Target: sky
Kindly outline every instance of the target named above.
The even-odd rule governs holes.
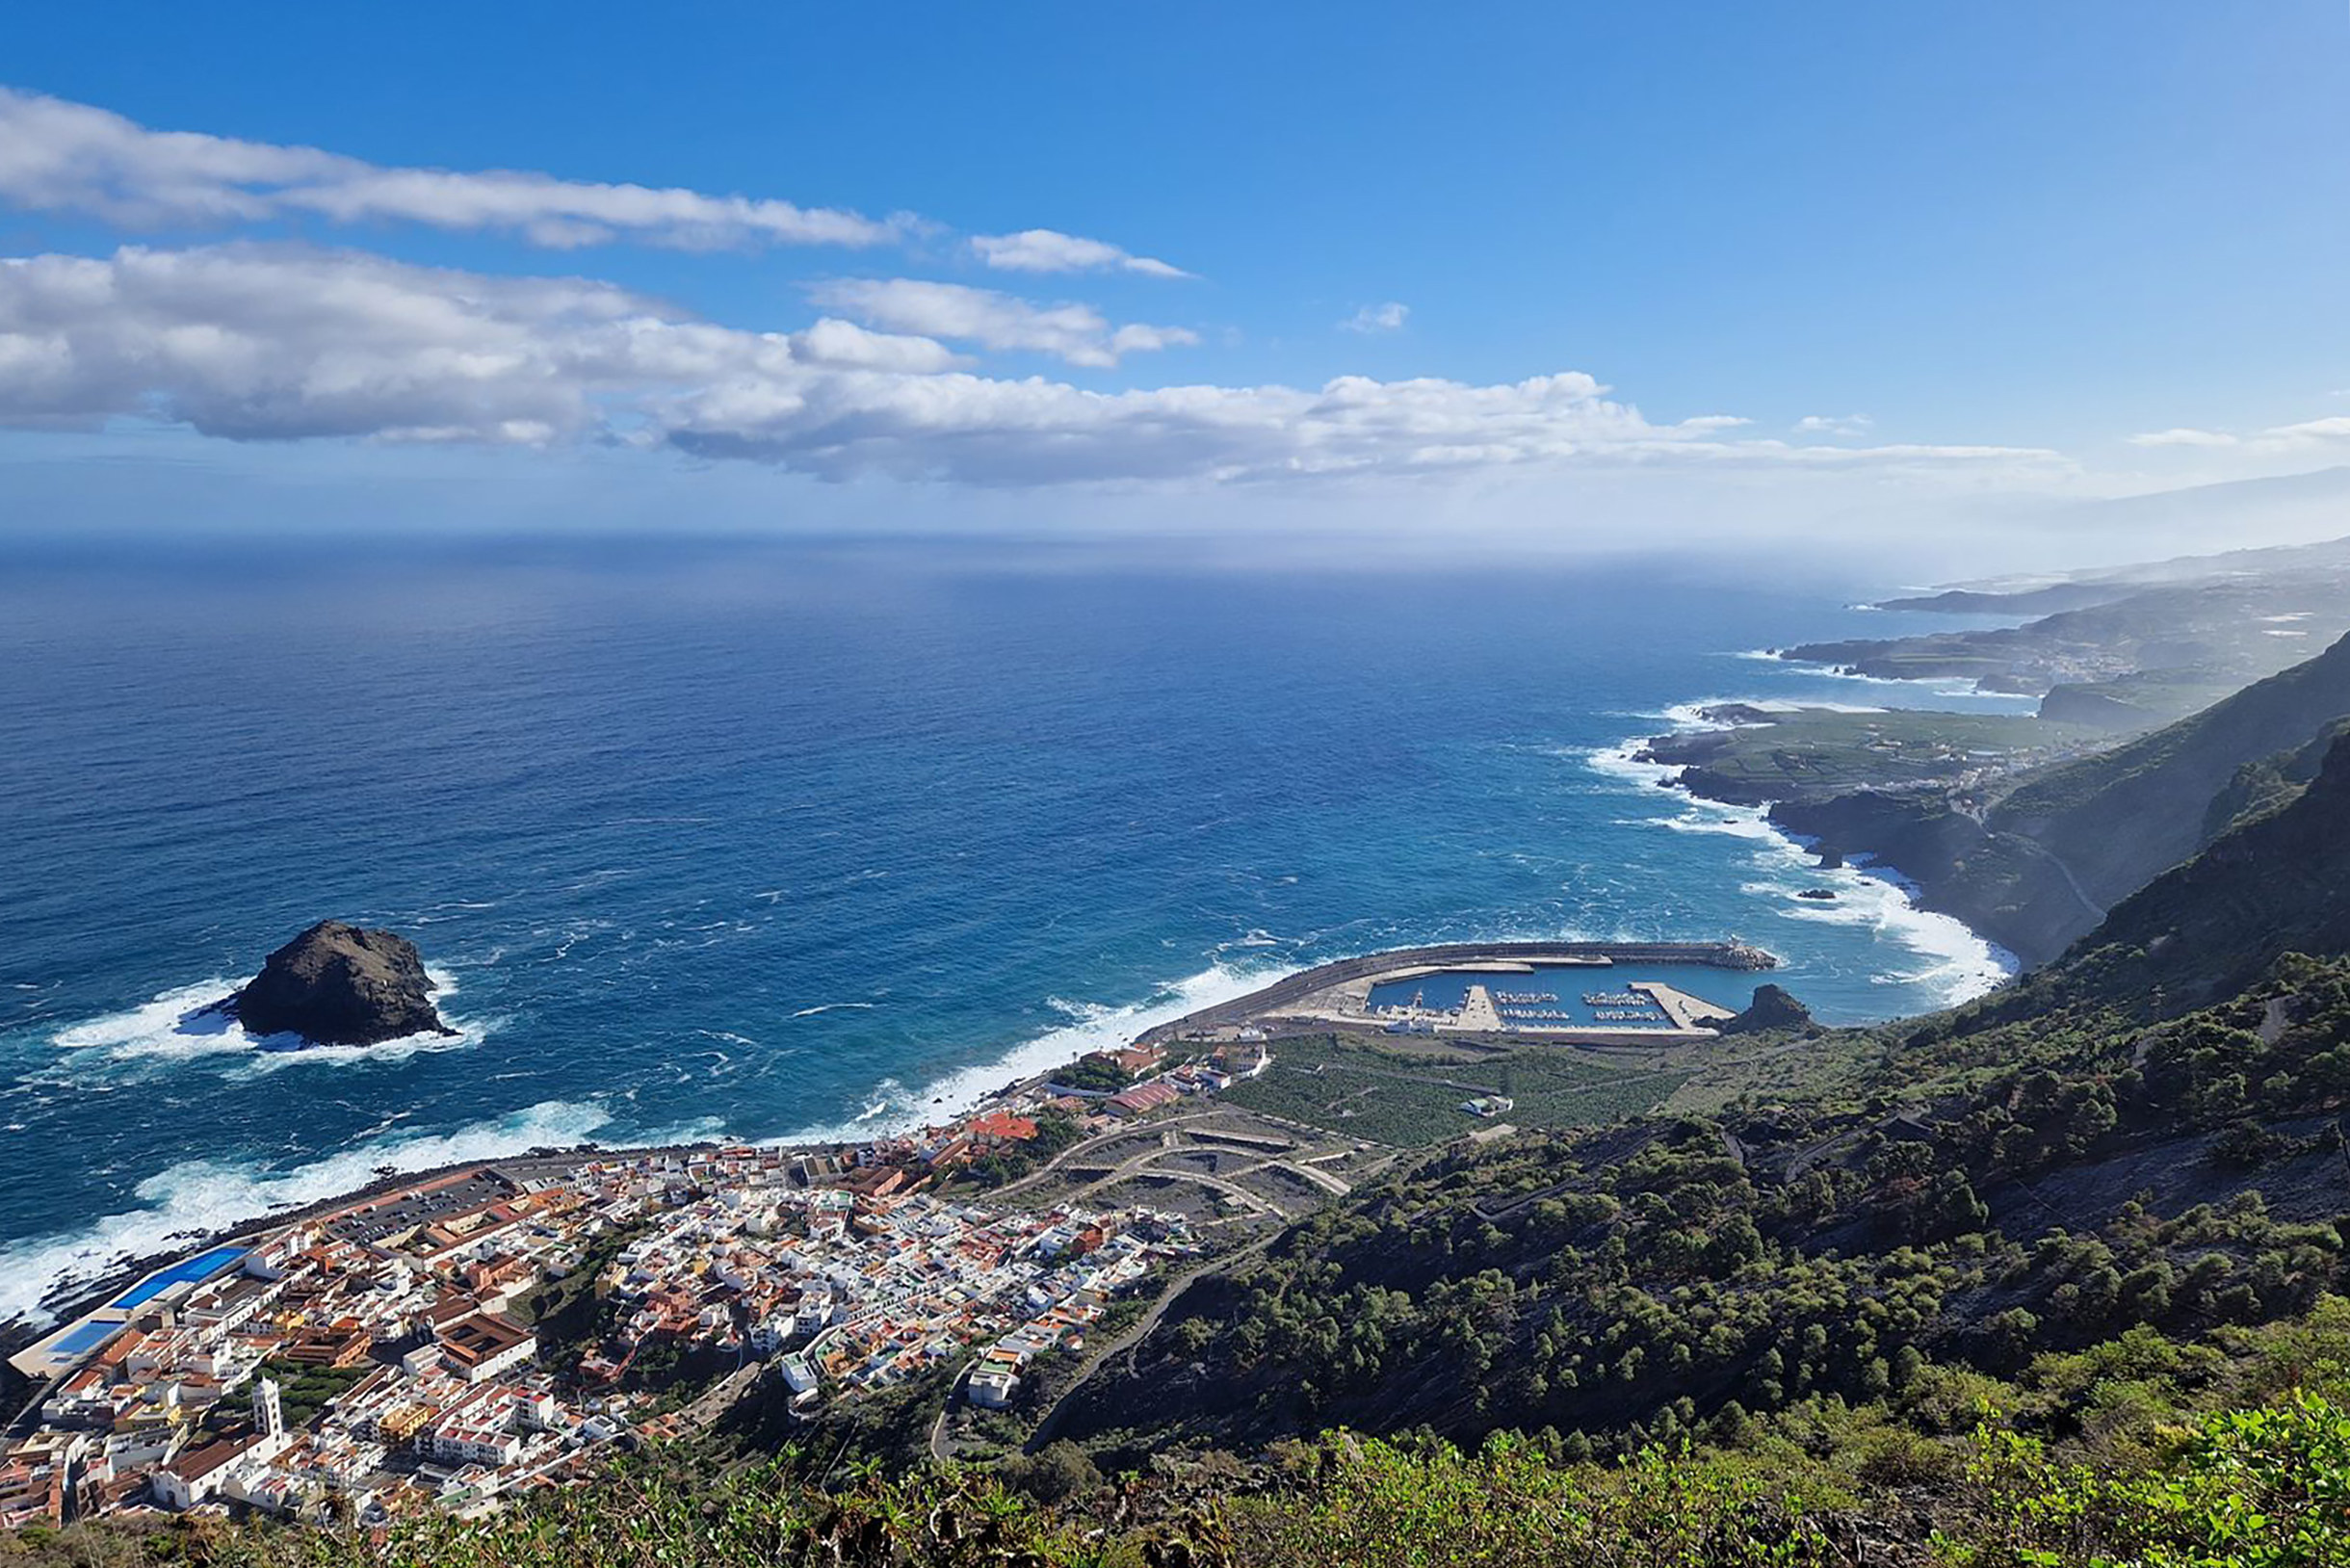
[[[2350,3],[1601,5],[695,6],[673,15],[606,5],[130,6],[100,1],[17,19],[0,80],[0,531],[633,529],[1123,533],[1606,545],[1663,537],[1988,538],[1998,551],[2103,547],[2115,498],[2350,464]],[[2179,537],[2325,532],[2323,515],[2183,508]]]

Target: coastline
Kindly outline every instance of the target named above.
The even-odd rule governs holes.
[[[1857,906],[1858,917],[1896,928],[1896,939],[1937,966],[1919,979],[1945,975],[1941,1006],[1959,1006],[2012,981],[2024,967],[2019,957],[1991,936],[1958,916],[1928,905],[1925,888],[1872,851],[1859,850],[1824,857],[1815,841],[1789,828],[1773,817],[1773,804],[1719,799],[1693,789],[1682,780],[1684,765],[1651,761],[1642,755],[1659,736],[1652,730],[1591,752],[1587,760],[1595,772],[1650,789],[1665,791],[1709,820],[1664,825],[1772,842],[1812,877],[1827,880],[1844,879],[1846,890],[1873,896],[1871,902]],[[1712,699],[1676,705],[1659,716],[1682,735],[1717,727],[1699,717],[1701,709],[1728,705],[1736,699]],[[1835,904],[1815,903],[1785,911],[1795,918],[1832,921],[1846,918],[1838,911],[1857,907],[1841,900]]]
[[[490,1164],[532,1147],[561,1147],[590,1158],[744,1141],[817,1150],[956,1119],[1017,1092],[1023,1081],[1103,1044],[1118,1044],[1201,1009],[1279,982],[1303,967],[1277,959],[1258,967],[1242,952],[1217,960],[1201,972],[1156,985],[1140,999],[1125,1005],[1057,1005],[1068,1020],[968,1066],[947,1063],[935,1078],[881,1079],[873,1085],[866,1113],[829,1122],[795,1122],[787,1127],[747,1127],[736,1117],[605,1143],[594,1139],[594,1123],[614,1119],[604,1103],[537,1106],[415,1141],[420,1163],[388,1176],[326,1189],[321,1184],[380,1163],[398,1163],[404,1147],[370,1145],[327,1152],[307,1164],[231,1179],[224,1171],[204,1200],[224,1221],[188,1213],[171,1191],[70,1233],[28,1238],[14,1248],[26,1266],[80,1251],[89,1254],[43,1277],[34,1322],[61,1304],[91,1295],[157,1258],[174,1258],[203,1236],[210,1244],[364,1192],[423,1179],[424,1173]],[[1892,865],[1850,865],[1856,890],[1839,904],[1787,908],[1791,918],[1898,927],[1897,937],[1926,967],[1902,977],[1955,1002],[1990,989],[2013,974],[2015,963],[1964,922],[1920,908],[1917,886]],[[1767,809],[1722,804],[1684,790],[1679,797],[1704,806],[1716,821],[1691,829],[1770,840],[1810,866],[1805,840],[1771,821]],[[1677,770],[1635,761],[1643,736],[1600,748],[1613,770],[1650,788]],[[457,1020],[467,1033],[452,1045],[476,1043],[503,1021],[492,1016]],[[319,1058],[316,1054],[261,1058],[257,1052],[250,1074]],[[297,1193],[300,1201],[281,1209],[256,1204],[275,1187]],[[1856,675],[1857,682],[1940,689],[1940,682],[1885,682]],[[457,990],[455,975],[435,972],[446,993]],[[208,1038],[201,1046],[217,1052],[234,1042]]]

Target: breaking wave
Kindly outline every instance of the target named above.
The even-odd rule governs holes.
[[[1149,996],[1130,1004],[1105,1004],[1048,997],[1046,1005],[1068,1021],[1023,1041],[987,1061],[956,1069],[911,1088],[896,1078],[883,1078],[861,1111],[843,1122],[799,1128],[781,1135],[783,1141],[822,1142],[866,1138],[942,1120],[968,1110],[1007,1084],[1062,1064],[1093,1050],[1121,1046],[1145,1030],[1256,990],[1293,971],[1282,968],[1246,968],[1218,964],[1198,974],[1159,986]]]

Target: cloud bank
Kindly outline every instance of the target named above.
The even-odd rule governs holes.
[[[2248,434],[2192,428],[2177,428],[2127,436],[2128,444],[2143,448],[2239,449],[2256,454],[2280,455],[2317,451],[2350,444],[2350,416],[2330,416],[2270,428]]]
[[[679,189],[565,180],[541,172],[385,167],[325,150],[185,132],[155,132],[109,110],[0,87],[0,200],[26,210],[87,216],[124,229],[222,225],[311,217],[340,223],[406,222],[448,231],[505,233],[544,248],[566,249],[623,241],[687,250],[790,246],[875,247],[902,241],[937,226],[907,213],[876,219],[849,210]],[[1167,277],[1189,276],[1169,264],[1102,242],[1043,228],[970,241],[973,250],[990,267],[1024,272],[1120,271]]]
[[[123,416],[177,422],[211,435],[248,441],[339,437],[507,445],[604,442],[764,461],[833,481],[871,475],[990,485],[1118,482],[1230,483],[1447,473],[1539,464],[2044,469],[2060,461],[2050,452],[1989,447],[1813,447],[1736,435],[1743,421],[1720,415],[1656,424],[1588,375],[1572,371],[1496,385],[1342,377],[1319,387],[1192,385],[1100,392],[1043,378],[978,375],[939,336],[1031,329],[988,303],[884,286],[836,295],[865,320],[825,319],[796,332],[754,331],[702,321],[662,301],[581,278],[509,277],[410,265],[362,253],[234,244],[177,251],[128,247],[104,259],[50,255],[0,262],[0,424],[85,429]],[[1087,327],[1097,351],[1115,355],[1122,333]]]

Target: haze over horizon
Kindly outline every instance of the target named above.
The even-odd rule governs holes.
[[[114,8],[141,48],[80,22],[21,27],[0,89],[0,457],[12,496],[0,538],[175,532],[316,536],[662,532],[1165,543],[1240,557],[1420,559],[1461,545],[1541,553],[1710,541],[1865,549],[1952,574],[2329,536],[2350,487],[2350,370],[2332,264],[2350,236],[2346,12],[2311,2],[2263,8],[2256,24],[2189,5],[1651,16],[1525,12],[1466,21],[1310,5],[1199,26],[1051,7],[979,20],[726,10],[691,32],[550,24],[552,13],[274,13],[265,27],[141,6]]]

